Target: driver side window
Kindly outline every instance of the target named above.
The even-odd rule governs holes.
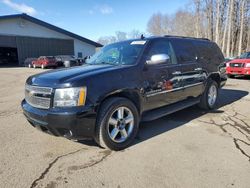
[[[147,60],[151,60],[150,59],[153,55],[164,54],[168,55],[170,58],[169,64],[177,64],[177,60],[172,46],[170,42],[166,40],[158,40],[154,42],[153,43],[150,48],[148,52],[147,59]]]

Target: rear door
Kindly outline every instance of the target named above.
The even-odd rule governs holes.
[[[173,39],[172,44],[174,49],[176,53],[178,63],[181,65],[182,78],[183,94],[184,98],[192,97],[196,97],[200,95],[203,91],[204,87],[204,82],[206,78],[206,74],[204,74],[202,67],[202,65],[198,63],[198,53],[195,47],[190,39]]]
[[[157,39],[149,43],[149,47],[145,53],[146,55],[144,61],[150,60],[153,55],[162,54],[166,54],[170,57],[170,61],[168,63],[164,63],[156,65],[145,65],[145,70],[143,71],[144,83],[144,88],[146,97],[145,108],[144,110],[148,110],[164,106],[171,103],[178,101],[183,97],[182,93],[181,78],[181,72],[179,64],[177,62],[176,57],[171,44],[168,39]]]

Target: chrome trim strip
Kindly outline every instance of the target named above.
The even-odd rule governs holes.
[[[146,93],[146,97],[150,97],[160,94],[168,93],[183,89],[184,89],[195,86],[201,85],[204,83],[202,82],[198,83],[192,84],[186,86],[177,88],[170,90],[166,90],[154,93],[149,93],[151,92]]]
[[[197,86],[198,85],[202,85],[204,83],[202,82],[199,83],[191,84],[183,87],[184,89],[190,87]]]
[[[44,87],[34,86],[26,84],[25,87],[26,90],[31,91],[34,93],[49,94],[51,94],[53,89],[54,88]]]
[[[168,93],[171,92],[183,89],[183,87],[178,87],[180,88],[176,88],[171,90],[165,90],[163,91],[150,94],[147,94],[146,92],[146,97],[150,97],[160,94]]]

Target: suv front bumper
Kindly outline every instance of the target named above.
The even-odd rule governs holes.
[[[50,109],[46,110],[35,108],[29,105],[24,99],[21,104],[24,114],[27,119],[32,126],[37,128],[42,131],[56,136],[60,136],[65,137],[69,139],[74,139],[78,140],[86,138],[93,137],[95,133],[95,128],[96,114],[94,111],[93,107],[88,106],[57,109]]]

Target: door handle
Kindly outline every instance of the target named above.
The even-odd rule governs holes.
[[[193,70],[198,71],[202,71],[202,68],[196,68]]]
[[[171,74],[175,75],[180,75],[181,73],[181,71],[176,71]]]

